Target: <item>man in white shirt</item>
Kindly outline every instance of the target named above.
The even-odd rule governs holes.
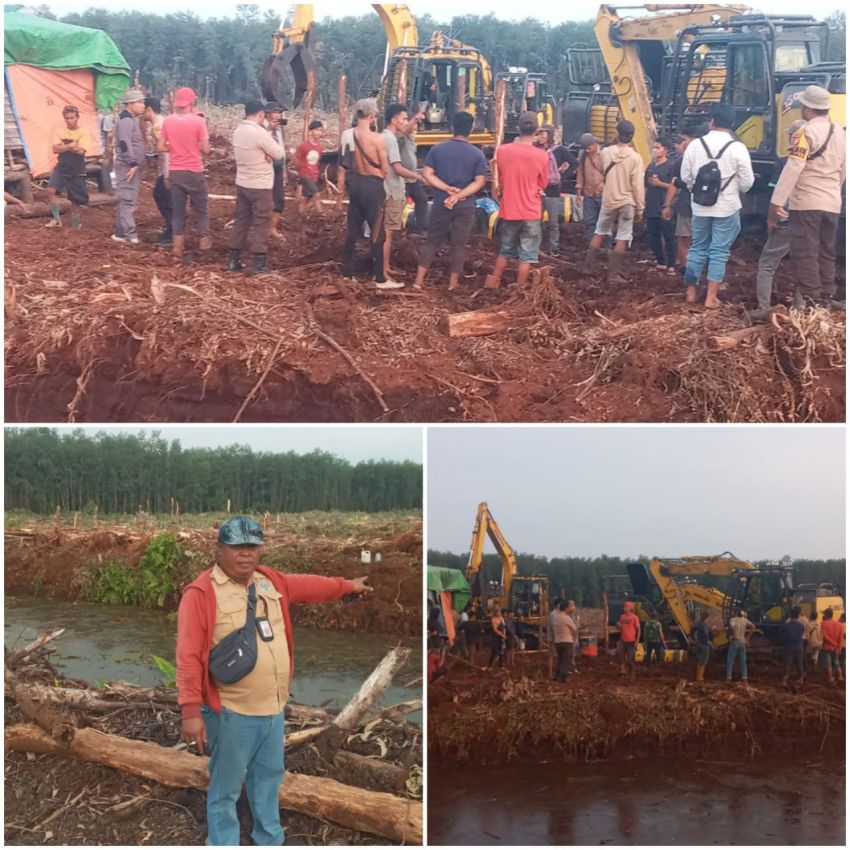
[[[722,103],[711,105],[709,133],[688,145],[683,157],[681,169],[681,179],[693,193],[701,167],[715,160],[720,173],[720,188],[715,203],[708,205],[699,204],[692,196],[692,243],[688,253],[685,276],[687,291],[686,301],[696,303],[698,285],[707,264],[708,290],[705,303],[706,308],[713,309],[721,305],[718,295],[725,278],[726,266],[732,246],[740,231],[741,194],[746,193],[754,184],[754,175],[749,152],[745,145],[734,138],[732,129],[735,119],[734,108]]]

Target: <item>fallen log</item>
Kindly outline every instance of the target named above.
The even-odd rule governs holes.
[[[487,308],[479,310],[448,314],[440,324],[441,330],[451,338],[470,336],[483,336],[503,332],[509,329],[515,318],[508,310]]]
[[[406,785],[409,775],[409,770],[399,765],[372,758],[355,753],[341,751],[334,756],[334,764],[338,771],[337,775],[345,782],[356,785],[363,785],[393,794],[404,794],[406,790]]]
[[[65,628],[61,627],[49,632],[43,632],[39,634],[35,640],[21,649],[9,656],[6,660],[6,665],[11,667],[18,663],[25,658],[51,641],[59,637],[65,632]]]
[[[727,332],[726,333],[709,337],[709,345],[712,349],[721,351],[736,348],[739,343],[753,337],[759,337],[764,336],[773,331],[772,325],[755,325],[753,326]]]
[[[402,668],[409,658],[411,650],[398,645],[386,655],[361,686],[357,693],[334,719],[328,728],[318,740],[318,745],[325,758],[330,759],[339,748],[346,734],[354,730],[360,723],[373,704],[385,691],[398,671]]]
[[[98,763],[173,787],[189,787],[205,789],[209,783],[208,758],[100,732],[93,729],[75,729],[67,742],[57,740],[35,724],[17,724],[5,728],[5,745],[7,750],[51,755]],[[279,802],[283,808],[336,823],[344,827],[377,835],[408,844],[421,844],[423,839],[422,804],[383,792],[369,791],[325,778],[287,773],[279,793]]]

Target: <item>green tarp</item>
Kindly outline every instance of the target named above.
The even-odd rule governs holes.
[[[427,590],[438,593],[451,590],[454,610],[461,611],[465,608],[471,597],[470,587],[462,571],[451,568],[432,566],[428,565],[427,570]]]
[[[71,25],[15,10],[20,7],[6,6],[4,13],[4,65],[20,64],[55,70],[91,68],[95,71],[95,91],[96,105],[99,110],[110,110],[130,84],[130,67],[108,34],[96,29]]]

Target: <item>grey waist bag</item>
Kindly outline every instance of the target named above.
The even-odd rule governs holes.
[[[209,658],[209,669],[212,676],[220,682],[227,685],[237,683],[254,669],[257,659],[256,602],[256,590],[253,582],[248,589],[248,602],[246,622],[243,627],[232,632],[223,639],[211,650]]]

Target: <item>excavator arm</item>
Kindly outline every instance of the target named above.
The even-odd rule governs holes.
[[[505,600],[510,599],[511,584],[517,571],[517,562],[513,551],[495,521],[486,502],[479,503],[470,548],[470,554],[467,569],[467,578],[471,586],[479,576],[483,554],[484,540],[489,537],[502,561],[502,595]],[[482,590],[481,595],[484,596],[483,583],[479,580]]]
[[[400,47],[418,47],[418,32],[415,20],[408,7],[403,4],[372,4],[373,8],[379,16],[383,24],[387,38],[389,51],[391,52]]]
[[[292,109],[299,106],[308,88],[310,74],[315,72],[315,61],[312,53],[311,42],[314,24],[313,4],[297,4],[294,8],[291,21],[282,20],[278,31],[273,34],[272,51],[266,59],[260,74],[260,84],[263,95],[267,100],[282,101],[281,86],[283,76],[287,68],[291,70],[295,84]]]
[[[632,122],[635,126],[634,145],[647,165],[651,160],[651,147],[658,135],[650,95],[646,82],[646,75],[638,50],[638,42],[675,40],[682,29],[689,25],[719,23],[747,10],[745,6],[652,4],[644,7],[650,12],[661,11],[670,13],[625,20],[620,18],[615,6],[604,5],[600,8],[594,26],[594,32],[610,77],[612,94],[617,100],[621,117]]]
[[[657,562],[662,573],[669,575],[688,575],[705,574],[716,576],[731,577],[736,570],[749,570],[753,571],[757,569],[752,563],[736,558],[732,553],[726,552],[716,556],[686,556],[681,558],[665,560],[654,559],[653,563]]]

